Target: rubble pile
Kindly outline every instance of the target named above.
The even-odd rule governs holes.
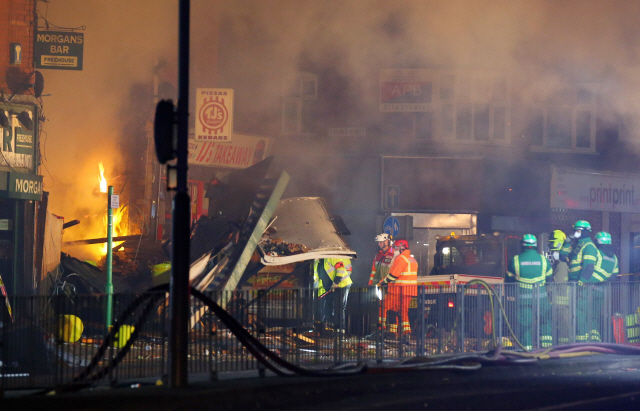
[[[152,286],[152,265],[160,264],[171,259],[165,254],[161,243],[147,240],[128,240],[113,248],[112,261],[112,267],[113,279],[117,278],[122,282],[126,284],[129,291],[134,292],[141,292],[146,290]],[[107,259],[105,257],[99,261],[99,266],[103,269]]]
[[[269,238],[264,238],[260,241],[259,245],[266,255],[273,256],[287,256],[299,254],[308,252],[309,248],[302,244],[297,244],[285,242],[284,240],[277,238],[273,239]]]

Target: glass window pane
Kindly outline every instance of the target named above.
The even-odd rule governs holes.
[[[456,122],[456,138],[460,140],[471,140],[472,122],[472,115],[471,104],[460,104],[457,109]]]
[[[530,141],[532,146],[543,147],[544,125],[544,118],[542,109],[532,109],[531,112],[526,114],[526,118],[525,123],[526,125],[524,137],[525,137]]]
[[[588,111],[579,111],[577,114],[576,146],[576,147],[581,148],[589,148],[591,144],[591,113]]]
[[[506,109],[503,107],[494,107],[494,131],[493,138],[499,140],[505,139],[506,135]]]
[[[571,110],[567,109],[560,109],[556,107],[552,107],[548,110],[547,131],[547,135],[546,146],[550,148],[556,148],[571,149],[572,132],[571,127]]]
[[[489,141],[489,130],[490,108],[488,104],[477,105],[475,105],[474,122],[474,136],[475,140],[482,141]]]
[[[416,129],[415,134],[417,139],[423,139],[428,140],[432,139],[433,128],[432,127],[432,117],[433,117],[431,112],[424,112],[422,113],[416,113]]]

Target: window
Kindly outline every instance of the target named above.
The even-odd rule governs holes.
[[[317,96],[317,76],[309,73],[300,72],[293,79],[289,78],[283,83],[282,133],[286,135],[307,134],[314,134],[317,130],[317,126],[315,121],[317,110],[316,106]]]
[[[548,98],[546,105],[536,108],[529,108],[534,113],[541,113],[529,117],[526,126],[528,136],[531,142],[532,150],[572,151],[595,152],[595,128],[596,106],[596,94],[591,85],[581,85],[576,87],[569,87],[558,91]]]
[[[438,128],[434,130],[435,135],[442,140],[505,144],[509,142],[510,107],[509,94],[509,85],[506,77],[496,73],[463,73],[441,72],[437,84],[438,88],[434,94],[437,98],[435,110],[438,116],[435,123]]]

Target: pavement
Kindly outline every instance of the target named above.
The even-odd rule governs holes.
[[[176,388],[155,385],[153,380],[133,380],[121,383],[119,388],[99,387],[72,393],[43,396],[28,392],[5,392],[0,404],[1,410],[36,409],[47,407],[63,410],[137,410],[306,410],[384,410],[388,409],[467,410],[614,410],[640,409],[640,356],[602,354],[585,357],[542,360],[530,365],[485,365],[474,371],[431,370],[427,371],[393,371],[384,365],[372,366],[367,373],[341,377],[258,377],[257,372],[220,374],[214,382],[206,376],[191,377],[188,387]]]

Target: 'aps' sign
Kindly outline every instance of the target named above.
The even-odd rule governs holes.
[[[78,70],[83,70],[83,57],[84,33],[68,32],[45,31],[36,33],[35,58],[35,62],[36,68],[43,69]]]

